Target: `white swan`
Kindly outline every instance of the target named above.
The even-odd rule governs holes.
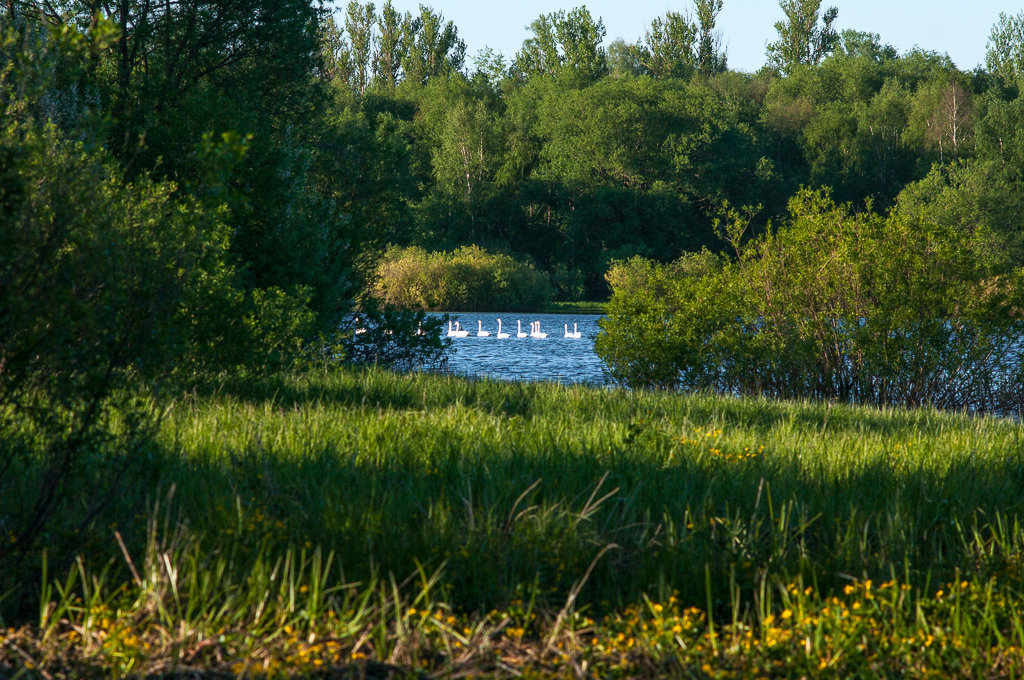
[[[452,321],[450,319],[448,322],[448,328],[447,337],[455,337],[455,332],[452,325]]]
[[[521,321],[517,319],[517,333],[516,338],[524,338],[528,337],[526,333],[522,332],[521,327]],[[532,323],[531,325],[531,332],[532,330]]]
[[[459,322],[455,321],[455,329],[453,337],[462,338],[468,337],[470,331],[461,329]]]
[[[477,337],[488,337],[492,334],[488,331],[484,331],[482,328],[482,320],[478,320],[478,330]]]
[[[500,318],[497,319],[498,326],[498,330],[496,338],[501,339],[508,338],[511,336],[507,333],[502,333],[502,322]]]
[[[580,339],[582,336],[581,332],[578,331],[578,324],[574,322],[574,327],[571,333],[568,331],[567,324],[565,326],[565,337],[567,338]]]
[[[539,320],[533,323],[534,331],[530,335],[535,338],[542,339],[549,337],[547,334],[540,331],[540,324]]]

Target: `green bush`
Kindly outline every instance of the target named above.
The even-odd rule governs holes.
[[[372,294],[384,305],[402,309],[480,311],[493,310],[527,310],[541,308],[551,299],[551,288],[548,276],[527,263],[520,262],[507,255],[490,253],[477,246],[465,246],[451,252],[430,253],[419,247],[389,249],[378,267]]]
[[[790,219],[782,228],[741,244],[746,222],[734,214],[726,227],[738,255],[731,261],[706,253],[690,256],[668,266],[637,258],[614,265],[607,277],[614,293],[595,348],[617,378],[633,385],[686,387],[781,397],[829,399],[875,404],[932,404],[940,407],[1015,410],[1023,406],[1021,384],[1024,373],[1024,323],[1020,322],[1022,270],[1005,266],[1000,243],[982,224],[967,228],[940,223],[920,211],[895,210],[885,217],[868,211],[853,215],[847,206],[836,206],[826,192],[803,191],[790,201]]]
[[[177,330],[178,311],[185,296],[181,239],[193,217],[185,206],[173,202],[171,185],[143,180],[128,186],[103,156],[65,138],[51,125],[38,125],[13,113],[0,128],[0,495],[15,495],[23,501],[18,512],[0,518],[0,524],[13,538],[0,546],[0,557],[29,545],[40,536],[50,511],[61,501],[68,478],[87,472],[81,461],[96,447],[114,438],[127,463],[147,429],[147,410],[117,399],[118,388],[131,376],[152,377],[164,371],[182,349],[184,338]],[[79,501],[85,517],[108,493],[94,493]],[[28,474],[24,466],[33,455],[47,461],[41,474]]]
[[[345,321],[340,328],[342,340],[330,349],[338,352],[348,364],[378,365],[400,370],[411,370],[419,368],[442,370],[448,365],[452,340],[444,337],[442,328],[448,322],[449,316],[428,316],[424,310],[399,310],[392,307],[380,307],[372,298],[364,301],[357,313]]]
[[[156,422],[147,403],[126,395],[160,385],[165,378],[243,367],[273,367],[292,362],[313,331],[308,288],[243,289],[237,259],[231,254],[229,212],[210,181],[206,198],[186,192],[179,184],[140,173],[128,182],[124,168],[81,127],[93,114],[62,94],[74,90],[63,78],[88,64],[89,55],[107,49],[104,36],[88,36],[68,27],[48,28],[23,24],[0,31],[0,493],[21,499],[18,511],[0,518],[8,539],[0,543],[0,561],[10,552],[22,553],[43,535],[49,515],[62,503],[75,503],[86,518],[113,495],[124,467],[133,462]],[[211,178],[221,177],[244,152],[244,143],[227,133],[218,142],[208,138],[198,157]],[[122,454],[109,470],[96,468],[85,461],[104,445]],[[95,477],[88,494],[71,499],[66,491],[86,474]],[[25,465],[32,457],[46,462],[33,475]],[[49,100],[71,102],[63,113],[46,104]]]

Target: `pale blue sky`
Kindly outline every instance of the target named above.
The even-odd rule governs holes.
[[[840,10],[836,26],[881,34],[882,41],[893,45],[902,52],[917,46],[927,50],[948,53],[959,68],[969,70],[984,63],[988,35],[1000,12],[1015,14],[1021,10],[1021,3],[1004,0],[832,0],[824,0],[823,6],[836,6]],[[454,21],[467,45],[467,58],[487,45],[511,58],[527,36],[526,27],[540,14],[585,4],[593,15],[602,17],[607,30],[606,44],[619,37],[632,42],[642,35],[650,20],[670,10],[685,11],[692,9],[692,1],[646,0],[593,0],[589,2],[566,2],[562,0],[507,0],[501,3],[482,0],[436,0],[423,2]],[[725,0],[718,22],[727,52],[729,66],[735,70],[754,71],[764,64],[765,43],[775,38],[774,23],[783,17],[777,0]],[[391,0],[398,11],[416,11],[420,0]],[[337,0],[337,7],[343,7],[346,0]]]

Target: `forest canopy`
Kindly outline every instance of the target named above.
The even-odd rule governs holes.
[[[987,67],[963,72],[942,52],[918,48],[901,53],[876,34],[836,28],[838,12],[816,0],[783,0],[775,38],[766,46],[764,67],[751,74],[730,69],[716,21],[724,0],[697,0],[691,7],[652,18],[643,35],[606,44],[607,26],[584,7],[542,14],[528,26],[528,37],[514,56],[485,49],[470,57],[453,24],[427,6],[417,15],[400,15],[389,5],[351,3],[324,23],[333,106],[358,120],[399,162],[372,167],[387,170],[387,222],[374,231],[391,245],[444,251],[471,244],[533,262],[551,275],[558,299],[603,299],[609,292],[603,277],[611,262],[638,255],[667,261],[705,247],[717,252],[726,246],[711,227],[723,204],[760,206],[753,231],[785,215],[787,200],[801,187],[830,189],[834,198],[859,210],[886,211],[905,187],[924,179],[935,166],[990,176],[1007,191],[1000,199],[1015,205],[1022,167],[1021,16],[1002,15],[989,36]],[[1014,234],[1020,227],[1009,214],[986,216],[1001,233]]]

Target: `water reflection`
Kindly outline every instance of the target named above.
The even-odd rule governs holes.
[[[460,375],[483,376],[506,380],[563,382],[568,383],[607,384],[609,380],[603,364],[594,352],[594,340],[599,330],[597,325],[600,315],[574,314],[529,314],[455,313],[448,315],[470,334],[466,337],[453,338],[453,352],[449,370]],[[529,333],[531,322],[540,321],[540,332],[547,334],[547,338],[517,338],[517,320],[523,333]],[[575,323],[582,337],[576,339],[564,337],[565,327],[571,332]],[[502,320],[502,332],[510,334],[509,338],[497,338],[498,318]],[[478,338],[478,322],[491,335]]]

